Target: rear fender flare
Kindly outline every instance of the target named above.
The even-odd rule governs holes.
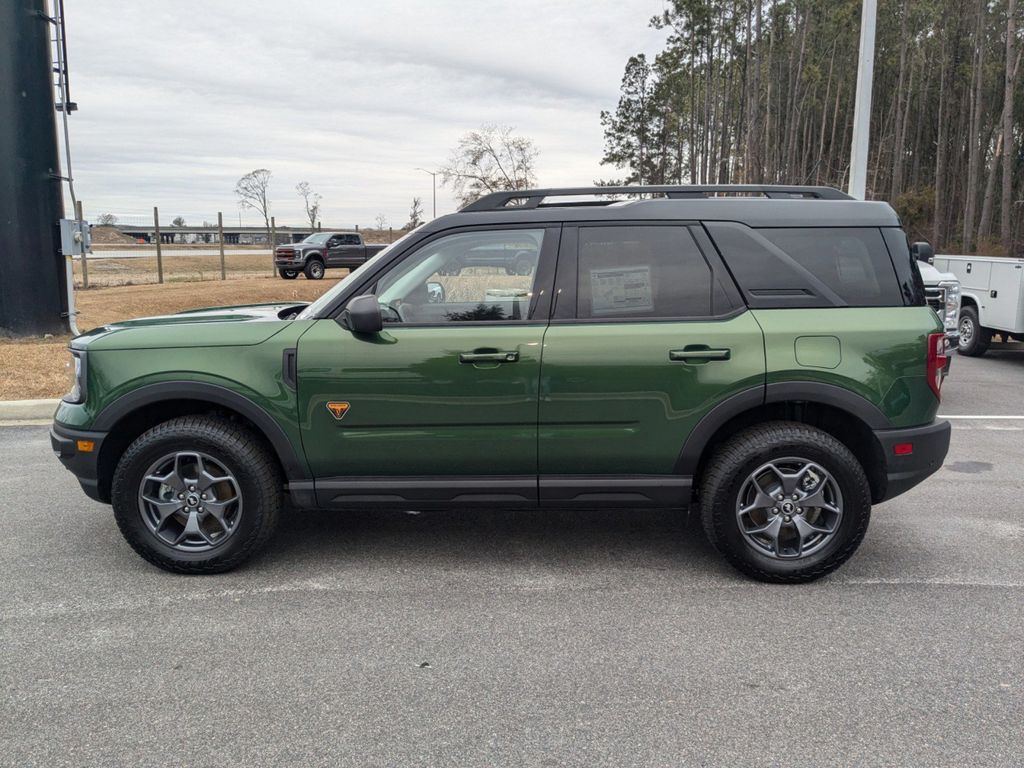
[[[845,412],[861,421],[871,429],[881,429],[892,428],[892,423],[878,407],[860,395],[838,386],[816,382],[781,382],[751,388],[733,395],[716,405],[701,419],[688,436],[678,456],[674,470],[678,474],[693,476],[697,471],[705,450],[718,431],[734,418],[763,405],[788,402],[805,402],[826,405]]]

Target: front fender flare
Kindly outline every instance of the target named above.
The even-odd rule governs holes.
[[[310,478],[307,466],[278,422],[262,408],[246,397],[220,385],[194,381],[166,381],[140,387],[125,394],[107,406],[99,413],[89,430],[109,432],[122,418],[143,407],[163,401],[176,400],[194,400],[208,402],[236,411],[254,424],[271,445],[281,463],[288,481]]]

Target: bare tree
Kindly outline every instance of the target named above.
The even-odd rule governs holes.
[[[304,202],[306,215],[309,221],[311,229],[316,229],[316,224],[320,209],[321,195],[313,191],[307,181],[301,181],[295,188],[297,192]]]
[[[178,216],[173,219],[171,223],[173,227],[182,227],[186,226],[186,220],[182,216]]]
[[[383,213],[379,213],[375,218],[376,228],[380,231],[387,229],[389,225],[388,217]]]
[[[413,197],[408,223],[405,225],[405,229],[410,230],[420,226],[423,222],[423,217],[422,202],[420,197]]]
[[[526,189],[536,185],[535,162],[539,152],[530,138],[513,135],[513,127],[488,124],[462,135],[447,163],[440,170],[442,185],[451,187],[463,206],[467,205],[487,193],[496,191]]]
[[[109,213],[105,213],[100,215],[99,215],[96,222],[98,226],[113,226],[117,224],[118,220],[116,215]]]
[[[239,200],[240,207],[253,209],[260,213],[264,219],[268,242],[270,242],[270,202],[268,196],[268,190],[272,172],[264,167],[252,171],[240,178],[236,184],[235,192]]]

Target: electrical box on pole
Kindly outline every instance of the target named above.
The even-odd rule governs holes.
[[[3,0],[0,4],[0,186],[0,335],[27,336],[47,333],[62,334],[69,332],[67,271],[62,245],[61,221],[64,217],[62,179],[56,129],[51,38],[55,23],[44,0]],[[88,238],[79,231],[79,244],[84,246]]]

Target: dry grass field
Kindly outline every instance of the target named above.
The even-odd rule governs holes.
[[[155,254],[132,258],[103,258],[102,251],[97,251],[87,259],[90,288],[147,284],[158,283],[157,261]],[[162,255],[164,283],[173,283],[203,281],[219,281],[221,276],[219,255],[201,256],[186,255],[186,251],[169,251]],[[253,254],[233,254],[225,256],[225,272],[228,279],[267,277],[274,275],[270,253],[261,251]],[[76,286],[81,287],[83,283],[81,263],[76,261],[74,268]],[[154,250],[147,247],[144,252],[148,254]]]
[[[337,275],[320,281],[268,279],[240,279],[199,283],[169,283],[162,285],[137,285],[112,288],[100,288],[77,292],[78,326],[82,331],[121,319],[172,313],[184,310],[208,306],[294,300],[299,301],[312,300],[331,287],[346,274],[344,270],[332,270],[328,275]],[[67,389],[66,365],[68,357],[66,349],[70,337],[54,337],[49,339],[9,340],[0,341],[0,400],[12,400],[60,397]]]

